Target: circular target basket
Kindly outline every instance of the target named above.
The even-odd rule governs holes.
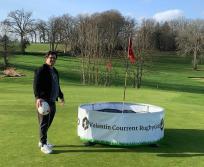
[[[108,102],[104,103],[99,103],[83,104],[78,107],[78,135],[80,139],[86,142],[90,142],[106,144],[113,145],[126,146],[155,143],[164,137],[164,109],[160,107],[148,104],[127,103],[119,102]]]

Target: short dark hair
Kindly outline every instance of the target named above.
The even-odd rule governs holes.
[[[45,56],[45,58],[48,58],[50,54],[51,55],[55,55],[57,60],[57,52],[53,51],[48,51]]]

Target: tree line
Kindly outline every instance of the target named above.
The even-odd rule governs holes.
[[[198,62],[202,57],[202,53],[204,45],[204,20],[200,19],[193,20],[182,18],[165,22],[158,22],[152,19],[144,19],[139,23],[133,18],[123,16],[118,10],[111,10],[99,13],[95,13],[90,15],[79,15],[74,17],[69,14],[65,14],[61,16],[57,16],[49,18],[48,21],[42,20],[37,20],[32,17],[32,13],[23,9],[9,12],[7,18],[1,22],[0,43],[3,52],[5,65],[9,63],[7,59],[9,49],[15,41],[19,43],[21,52],[25,53],[26,46],[30,43],[48,43],[50,47],[50,50],[57,51],[59,45],[63,46],[63,52],[73,56],[77,56],[81,58],[81,76],[83,84],[90,83],[100,84],[99,83],[101,79],[99,74],[101,70],[100,67],[101,62],[105,62],[106,66],[103,73],[106,77],[103,80],[106,86],[110,84],[111,64],[113,58],[125,59],[127,56],[128,38],[132,36],[134,50],[138,59],[141,60],[141,55],[143,55],[143,60],[145,59],[145,54],[140,54],[139,53],[153,50],[166,51],[176,51],[180,54],[192,56],[193,69],[197,69]],[[144,61],[140,61],[139,66]]]

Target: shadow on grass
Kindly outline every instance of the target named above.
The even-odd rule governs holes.
[[[163,139],[158,143],[160,147],[153,147],[149,145],[140,145],[132,147],[117,147],[106,145],[101,145],[97,144],[94,146],[87,147],[81,144],[82,145],[59,145],[55,147],[54,148],[54,154],[69,153],[79,152],[86,153],[94,153],[98,152],[98,153],[102,152],[109,153],[118,153],[122,152],[135,153],[153,153],[161,157],[185,157],[200,156],[204,156],[204,130],[194,129],[165,129],[165,135]]]
[[[175,91],[185,92],[194,93],[198,93],[203,94],[204,92],[204,86],[190,85],[179,84],[173,83],[167,84],[169,83],[158,83],[150,81],[145,80],[144,82],[143,80],[143,86],[144,86],[148,87],[162,90]]]
[[[157,83],[152,81],[144,80],[142,86],[152,88],[163,90],[176,91],[194,93],[198,93],[203,94],[204,92],[204,86],[190,85],[179,84],[173,83],[170,84],[166,83]],[[66,71],[59,70],[60,78],[62,80],[79,84],[81,83],[80,80],[81,77],[79,73],[66,70]],[[20,69],[34,72],[34,71],[38,66],[33,65],[17,64],[13,66],[15,66],[18,69]],[[123,86],[124,82],[125,81],[118,79],[120,80],[115,80],[112,82],[112,86]]]
[[[65,71],[60,71],[59,69],[60,79],[61,80],[72,82],[80,83],[80,75],[76,74],[71,73],[73,72]],[[25,70],[32,72],[33,72],[33,76],[34,75],[34,71],[40,66],[30,65],[16,64],[17,65],[12,65],[14,66],[18,69]]]
[[[34,70],[38,67],[34,65],[30,65],[16,64],[15,65],[13,64],[11,65],[18,69],[30,71],[33,71],[34,73]]]

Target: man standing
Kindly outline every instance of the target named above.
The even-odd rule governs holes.
[[[42,105],[43,100],[44,101],[48,102],[50,109],[49,114],[45,115],[41,115],[41,114],[37,112],[38,114],[39,128],[40,136],[40,140],[38,144],[38,145],[43,153],[48,154],[52,153],[52,149],[53,145],[47,142],[47,133],[55,115],[56,110],[56,106],[55,101],[57,101],[59,97],[62,104],[64,104],[64,97],[62,92],[60,88],[58,71],[54,67],[57,57],[57,53],[52,51],[50,51],[46,54],[45,58],[45,62],[42,66],[35,70],[34,80],[33,85],[34,93],[36,100],[36,108],[37,108]]]

